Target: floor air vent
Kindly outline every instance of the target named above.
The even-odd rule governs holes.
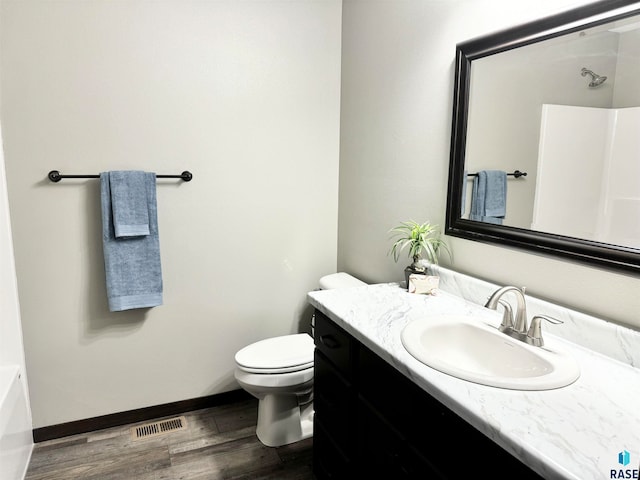
[[[173,418],[141,425],[131,428],[131,434],[133,439],[136,440],[164,435],[175,431],[186,430],[186,420],[184,416]]]

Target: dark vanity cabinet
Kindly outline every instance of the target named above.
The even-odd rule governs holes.
[[[315,317],[314,394],[314,426],[313,457],[314,473],[318,479],[351,478],[357,471],[356,452],[357,422],[353,416],[357,409],[357,393],[354,382],[357,359],[358,344],[350,335],[321,313],[316,311]]]
[[[314,433],[313,458],[315,479],[391,478],[396,479],[446,479],[469,478],[482,474],[488,475],[505,474],[518,479],[540,479],[537,474],[408,379],[385,361],[320,312],[315,312]]]

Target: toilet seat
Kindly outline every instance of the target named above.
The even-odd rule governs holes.
[[[314,418],[313,398],[314,378],[314,321],[312,316],[311,321],[311,335],[305,333],[280,336],[258,341],[243,348],[236,353],[234,376],[240,387],[258,399],[258,419],[256,427],[256,435],[263,444],[270,447],[277,447],[305,439],[313,436]],[[347,274],[342,272],[321,277],[320,288],[325,289],[355,287],[367,284]]]
[[[262,368],[248,367],[237,364],[237,368],[241,370],[249,373],[262,374],[271,374],[273,375],[287,373],[293,373],[307,369],[313,367],[313,362],[303,364],[294,366],[279,368]]]
[[[269,338],[254,343],[245,347],[236,353],[235,360],[238,368],[246,372],[261,374],[280,374],[301,371],[313,367],[314,343],[310,335],[303,333]]]
[[[271,389],[273,394],[277,389],[291,393],[293,392],[304,393],[312,388],[314,375],[314,369],[313,367],[293,372],[270,374],[254,373],[246,371],[237,366],[234,375],[239,384],[249,391],[256,389],[262,390],[266,388]]]

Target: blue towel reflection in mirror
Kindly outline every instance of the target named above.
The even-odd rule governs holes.
[[[472,190],[471,209],[469,219],[471,220],[497,224],[502,224],[506,214],[507,176],[506,172],[498,170],[480,170],[474,178]]]

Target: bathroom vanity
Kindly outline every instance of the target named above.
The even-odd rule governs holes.
[[[315,367],[314,472],[318,479],[331,478],[438,478],[471,478],[475,475],[495,473],[498,465],[501,472],[518,479],[541,478],[530,469],[403,375],[322,313],[316,311],[315,322],[316,342]]]
[[[444,290],[433,296],[410,294],[396,284],[381,284],[347,289],[309,292],[308,301],[315,307],[314,472],[317,478],[465,478],[473,475],[503,473],[513,478],[580,479],[611,478],[611,470],[637,470],[640,462],[640,418],[637,407],[640,396],[640,369],[562,338],[559,327],[543,332],[548,347],[571,354],[580,365],[581,375],[575,382],[563,388],[535,391],[512,390],[487,386],[459,379],[431,368],[412,357],[401,344],[401,331],[411,321],[431,315],[454,314],[469,315],[498,326],[502,315]],[[570,333],[576,319],[535,299],[528,299],[531,315],[543,313],[555,315],[565,320],[564,329]],[[637,347],[640,335],[629,330],[628,346]],[[618,453],[629,451],[630,464],[618,464]],[[451,272],[449,286],[460,285],[455,276]],[[620,328],[611,325],[613,337],[620,337]],[[475,292],[495,288],[490,285],[481,285]],[[441,284],[447,285],[447,272]]]

